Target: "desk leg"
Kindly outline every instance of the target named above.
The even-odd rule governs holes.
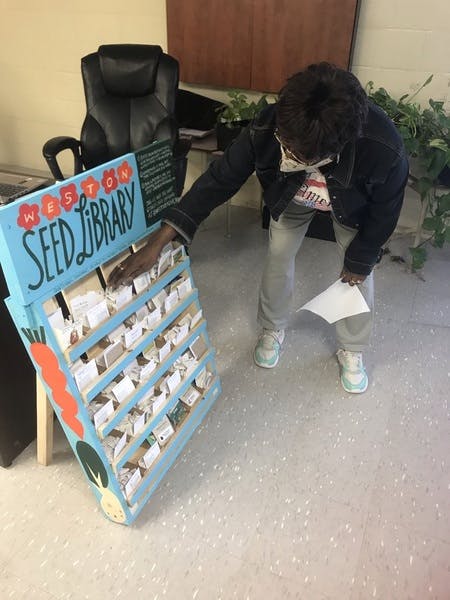
[[[51,462],[53,450],[53,419],[54,415],[53,410],[48,398],[44,387],[39,376],[36,374],[36,394],[37,416],[37,460],[39,464],[46,466]]]

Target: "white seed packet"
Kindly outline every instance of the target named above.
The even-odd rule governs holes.
[[[176,370],[175,369],[174,373],[169,376],[166,380],[167,385],[170,393],[173,393],[174,391],[181,382],[181,376],[180,371]]]
[[[139,485],[142,479],[141,473],[139,468],[136,468],[136,469],[133,473],[128,481],[125,486],[125,493],[128,499],[129,498],[130,498],[136,489]]]
[[[85,314],[85,318],[87,322],[88,327],[92,329],[96,327],[108,319],[110,315],[107,304],[106,299],[102,299],[102,300],[87,310]]]
[[[164,288],[161,290],[152,298],[152,301],[155,307],[160,309],[164,306],[164,302],[167,297],[167,292]]]
[[[164,308],[166,313],[170,312],[176,305],[177,304],[179,299],[177,291],[176,291],[169,293],[164,302]]]
[[[109,333],[106,337],[107,341],[112,342],[114,342],[123,337],[121,336],[125,333],[126,329],[125,325],[122,322],[118,327]]]
[[[151,375],[156,368],[157,365],[155,360],[154,359],[150,359],[146,364],[140,367],[139,379],[141,382],[145,381],[150,378]]]
[[[157,389],[154,393],[153,402],[153,410],[154,414],[156,414],[166,402],[167,395],[166,391],[161,389]]]
[[[123,353],[123,349],[122,345],[120,341],[116,341],[111,344],[106,348],[102,354],[97,357],[97,363],[101,366],[105,368],[109,368],[117,359],[121,357]]]
[[[197,323],[201,320],[202,316],[202,310],[199,310],[192,318],[190,323],[190,327],[191,329],[194,328]]]
[[[185,324],[178,328],[177,334],[175,340],[175,345],[179,344],[185,339],[188,334],[189,330],[189,324]]]
[[[161,253],[160,257],[157,264],[157,277],[160,277],[171,265],[171,250],[166,251],[168,252]]]
[[[192,279],[188,278],[187,279],[183,281],[177,286],[178,294],[180,300],[187,296],[192,290],[192,285],[191,280]]]
[[[191,385],[187,392],[180,397],[180,400],[185,404],[190,407],[198,400],[201,396],[200,392],[197,389],[192,386]]]
[[[123,379],[112,388],[112,393],[119,403],[123,402],[135,389],[134,385],[129,375],[125,375]]]
[[[158,442],[155,442],[146,452],[141,458],[138,463],[141,468],[149,469],[159,455],[161,451]]]
[[[175,433],[174,429],[167,416],[164,416],[158,425],[154,428],[153,433],[160,445],[165,445],[168,441],[171,436]]]
[[[180,245],[180,246],[174,249],[171,254],[171,266],[174,266],[175,264],[183,259],[185,254],[185,250],[183,245]]]
[[[57,310],[47,316],[50,326],[54,329],[62,329],[65,327],[65,323],[61,307],[60,306]]]
[[[160,322],[162,317],[161,308],[157,308],[151,312],[147,315],[146,324],[146,328],[151,330],[155,329]]]
[[[141,338],[143,333],[142,325],[139,321],[138,323],[124,333],[124,344],[126,349],[129,349],[137,340]]]
[[[114,401],[110,400],[101,407],[101,408],[94,413],[94,425],[97,430],[114,412],[114,407],[113,402]]]
[[[97,365],[95,359],[93,359],[88,362],[77,368],[73,373],[74,378],[78,388],[80,392],[86,389],[95,378],[98,377],[98,370]]]
[[[140,414],[136,421],[134,422],[133,427],[133,436],[136,436],[143,428],[146,422],[147,414],[148,413],[142,412],[144,413]]]
[[[137,309],[135,314],[136,314],[137,321],[144,321],[149,313],[149,310],[146,304],[144,304],[144,305]]]
[[[133,279],[133,284],[135,291],[136,294],[139,294],[144,291],[150,286],[151,282],[150,272],[144,272]]]
[[[113,458],[115,461],[120,454],[124,448],[127,442],[127,435],[125,432],[119,439],[117,443],[114,447],[113,454]]]
[[[75,344],[83,337],[83,323],[81,319],[79,319],[73,322],[68,318],[63,324],[62,328],[52,326],[55,336],[60,347],[63,351]]]
[[[108,289],[107,296],[108,303],[112,310],[118,311],[132,299],[132,285],[122,285],[115,290]]]
[[[198,336],[190,345],[189,348],[194,356],[197,360],[201,358],[201,356],[205,353],[207,349],[207,345],[202,337]]]
[[[168,341],[160,348],[158,353],[159,361],[160,363],[164,361],[165,358],[169,355],[171,350],[171,346],[170,341]]]
[[[139,370],[139,366],[138,362],[136,358],[134,358],[124,367],[123,371],[122,371],[124,375],[132,375],[130,374],[136,371]]]
[[[70,300],[70,310],[74,321],[80,319],[84,321],[86,313],[89,309],[98,304],[104,299],[104,295],[96,291],[89,291],[84,294],[76,296]]]

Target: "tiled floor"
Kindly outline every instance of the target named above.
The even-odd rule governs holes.
[[[251,352],[257,330],[254,317],[258,286],[267,239],[255,211],[233,207],[233,238],[224,238],[224,215],[220,208],[198,234],[191,250],[192,266],[216,355],[224,391],[132,528],[113,524],[102,517],[79,467],[59,431],[53,464],[46,468],[36,465],[34,443],[7,470],[0,468],[0,598],[35,600],[124,598],[150,600],[272,600],[291,599],[314,600],[415,600],[450,599],[450,423],[447,403],[450,395],[450,250],[434,251],[425,269],[426,282],[406,272],[402,265],[384,258],[376,273],[376,330],[365,360],[372,383],[364,396],[348,396],[339,386],[332,327],[308,312],[294,314],[279,367],[269,372],[253,366]],[[337,278],[333,244],[307,238],[298,260],[297,306],[301,305]]]

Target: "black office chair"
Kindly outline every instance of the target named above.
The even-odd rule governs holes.
[[[82,58],[81,67],[87,110],[79,141],[71,137],[56,137],[47,141],[43,147],[43,153],[51,172],[57,181],[64,179],[56,157],[62,150],[70,149],[74,157],[74,174],[94,167],[131,151],[135,151],[157,140],[170,140],[172,144],[177,195],[181,195],[185,179],[190,141],[178,137],[178,125],[175,119],[175,107],[179,77],[179,66],[176,60],[162,51],[161,47],[154,45],[123,44],[101,45],[97,51]]]

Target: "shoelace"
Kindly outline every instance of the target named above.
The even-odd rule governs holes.
[[[361,370],[362,366],[362,358],[360,354],[352,353],[343,350],[342,354],[344,358],[346,368],[352,371],[356,371]]]
[[[260,335],[259,340],[262,341],[265,336],[272,338],[276,343],[279,346],[281,346],[280,342],[275,332],[270,331],[268,330],[264,330],[262,334]]]

